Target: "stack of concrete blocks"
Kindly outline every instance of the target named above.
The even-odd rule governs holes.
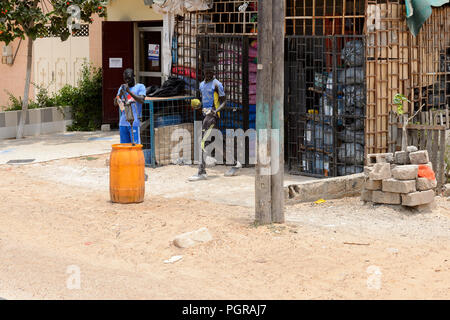
[[[430,208],[434,205],[435,191],[437,184],[437,180],[430,180],[426,178],[418,177],[418,173],[419,165],[428,165],[432,170],[432,164],[429,160],[428,151],[418,151],[416,147],[407,147],[407,151],[400,151],[395,153],[375,154],[369,154],[367,157],[367,165],[364,170],[365,176],[365,182],[361,197],[363,201],[383,204],[402,205],[419,209],[426,208]]]

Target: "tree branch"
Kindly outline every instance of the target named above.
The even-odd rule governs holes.
[[[414,115],[408,119],[408,124],[409,122],[410,121],[422,110],[425,105],[424,103],[418,110],[415,114],[414,112]]]

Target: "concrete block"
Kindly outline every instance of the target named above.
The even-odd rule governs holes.
[[[413,152],[417,152],[418,150],[419,149],[415,146],[408,146],[407,148],[407,152],[409,153]]]
[[[352,197],[360,195],[364,184],[364,174],[362,173],[342,177],[338,177],[321,180],[303,182],[290,187],[295,193],[294,198],[290,198],[290,203],[303,202],[311,202],[320,199],[330,200],[331,199],[339,199],[345,197]]]
[[[417,191],[425,191],[436,188],[437,186],[437,182],[436,180],[432,180],[425,178],[417,178],[416,183],[416,187]]]
[[[330,180],[326,185],[326,193],[329,194],[339,194],[343,192],[345,192],[345,183],[344,179],[339,179],[339,178],[335,180]]]
[[[408,206],[413,207],[430,203],[434,200],[435,196],[435,192],[432,190],[427,190],[429,191],[425,191],[406,194],[402,195],[402,205],[404,206]]]
[[[382,188],[382,180],[369,180],[365,182],[364,188],[367,190],[375,191],[377,190],[381,190]]]
[[[426,164],[430,162],[429,160],[428,151],[426,150],[421,150],[423,151],[411,152],[409,155],[410,160],[411,164]]]
[[[40,124],[41,122],[41,110],[39,109],[30,109],[29,111],[28,109],[29,115],[29,123],[32,124]]]
[[[402,180],[390,179],[386,179],[382,181],[382,191],[387,192],[399,193],[404,194],[417,191],[416,190],[416,180]]]
[[[52,107],[52,121],[64,121],[64,111],[59,109],[60,108]]]
[[[353,176],[354,178],[348,177],[350,178],[345,179],[345,188],[346,196],[355,195],[359,195],[364,186],[365,182],[364,176],[359,174]]]
[[[372,197],[373,191],[364,189],[361,193],[361,198],[360,196],[361,201],[372,202]]]
[[[373,191],[372,196],[372,201],[376,203],[387,204],[401,204],[401,197],[399,193],[395,193],[379,191]]]
[[[409,163],[409,153],[405,151],[400,151],[396,152],[394,157],[395,159],[395,164],[402,165],[410,164]]]
[[[104,124],[102,125],[101,126],[101,131],[102,131],[106,132],[111,131],[110,124]]]
[[[379,163],[375,164],[372,171],[369,175],[370,180],[380,180],[387,179],[391,178],[391,173],[390,164],[388,163]]]
[[[53,108],[44,108],[39,110],[41,110],[41,122],[44,123],[48,123],[53,121]]]
[[[179,247],[180,248],[186,248],[191,247],[199,243],[204,243],[212,240],[212,237],[207,228],[202,228],[200,229],[192,232],[188,232],[177,236],[173,241],[175,246]]]
[[[66,106],[67,107],[63,107],[64,111],[64,118],[66,121],[69,120],[73,120],[72,115],[72,107]]]
[[[5,113],[5,127],[15,127],[17,126],[18,112],[19,111],[8,111],[6,112]]]
[[[418,166],[416,165],[404,165],[402,166],[398,166],[392,170],[392,177],[398,180],[415,180],[418,176]]]

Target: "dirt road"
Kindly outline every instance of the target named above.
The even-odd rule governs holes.
[[[81,158],[22,166],[0,165],[0,297],[10,299],[304,299],[450,299],[450,200],[438,199],[438,208],[431,213],[413,213],[396,208],[363,205],[357,198],[329,201],[321,205],[301,204],[287,208],[288,222],[284,225],[258,226],[253,225],[253,209],[207,201],[147,195],[145,203],[127,206],[109,203],[109,189],[98,187],[107,185],[106,155],[89,159]],[[187,249],[179,249],[171,243],[175,235],[207,226],[213,236],[212,242]],[[80,184],[80,179],[69,174],[64,180],[54,175],[62,168],[84,169],[84,175],[98,180],[98,184]],[[80,289],[68,289],[74,270],[80,270]],[[183,259],[171,265],[163,262],[174,255],[182,255]],[[151,172],[147,189],[159,187],[151,183]]]

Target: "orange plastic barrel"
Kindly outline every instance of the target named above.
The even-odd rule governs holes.
[[[145,162],[142,145],[135,144],[134,146],[131,144],[117,144],[112,146],[112,151],[110,157],[110,196],[112,202],[125,204],[132,203],[140,203],[144,201],[145,191]]]

